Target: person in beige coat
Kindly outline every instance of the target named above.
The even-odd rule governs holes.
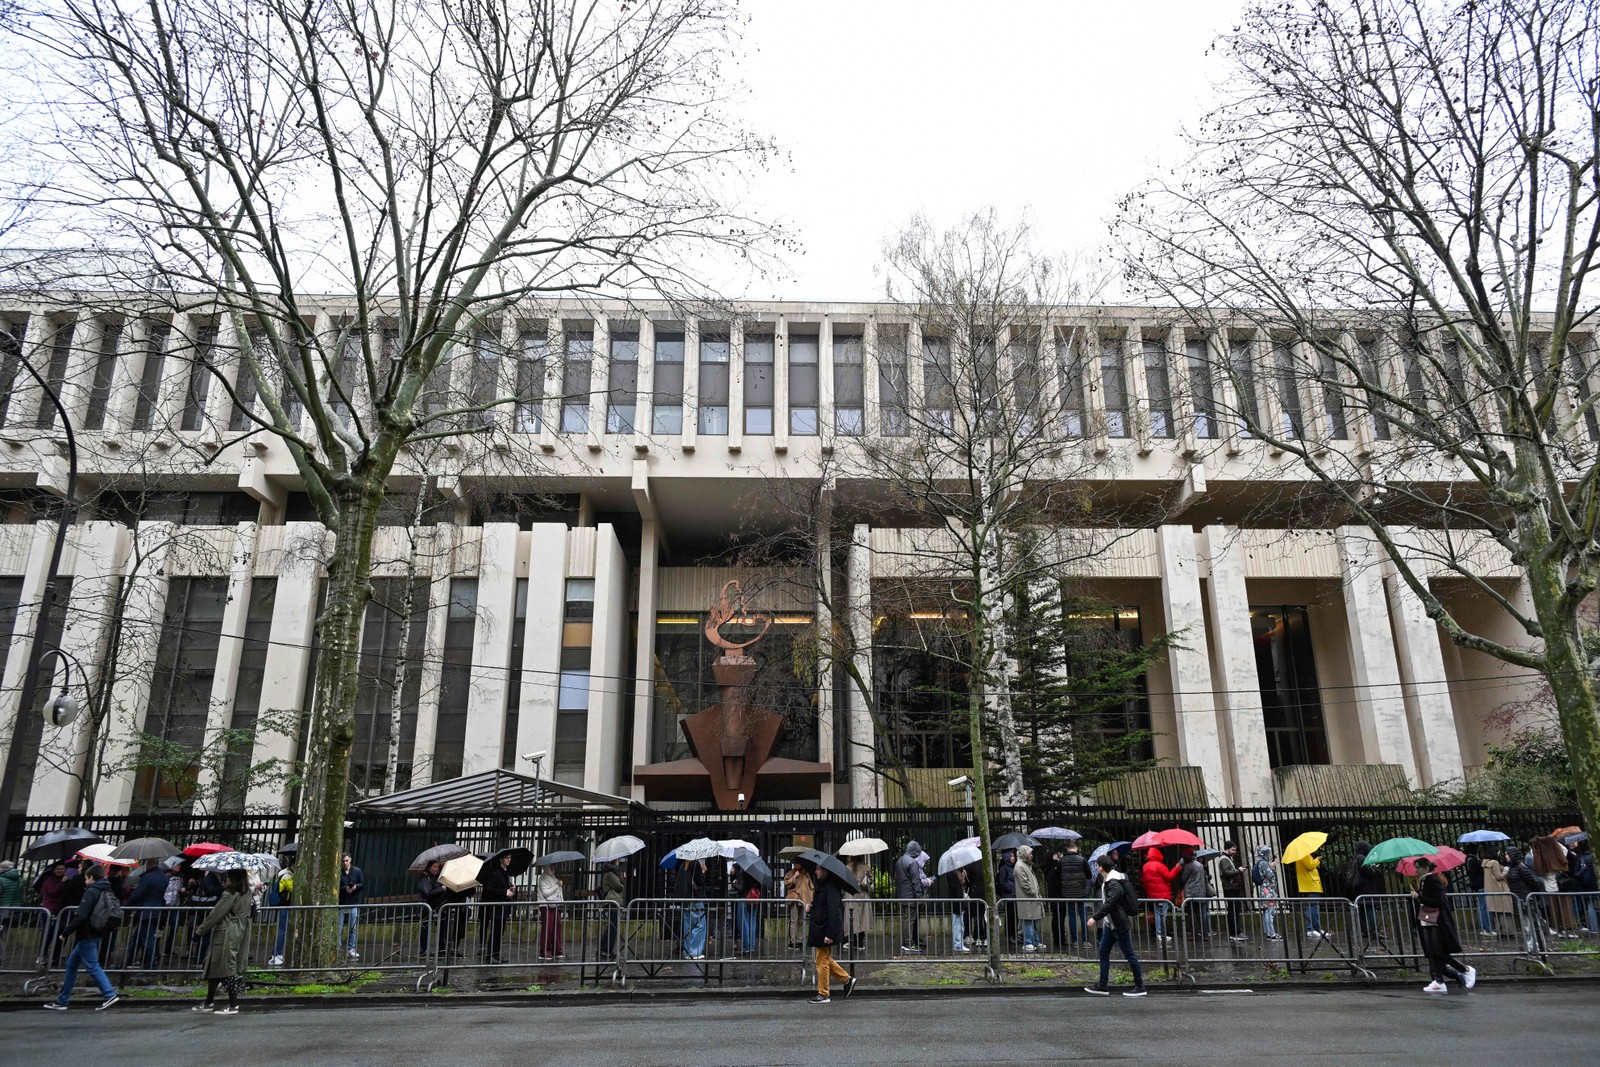
[[[870,862],[866,857],[856,856],[847,861],[847,867],[860,887],[860,892],[845,894],[844,916],[846,937],[852,939],[857,950],[865,946],[866,936],[873,930],[873,917],[870,896],[872,869]]]
[[[1516,928],[1512,915],[1514,902],[1506,878],[1506,868],[1503,857],[1498,855],[1482,861],[1487,908],[1493,925],[1493,931],[1496,936],[1504,936]]]
[[[1028,846],[1023,846],[1017,850],[1018,861],[1015,867],[1016,897],[1016,915],[1021,927],[1024,952],[1039,952],[1043,948],[1039,925],[1043,917],[1043,882],[1032,863],[1033,849]]]
[[[795,862],[784,874],[785,895],[788,902],[788,948],[800,948],[805,946],[808,933],[808,916],[813,898],[814,886],[811,874],[801,865]]]
[[[197,935],[212,935],[203,973],[208,986],[204,1003],[191,1009],[196,1013],[238,1014],[238,999],[243,987],[248,959],[247,945],[252,903],[244,870],[226,871],[223,894],[196,930]],[[227,1007],[217,1008],[215,1000],[219,985],[227,989]]]

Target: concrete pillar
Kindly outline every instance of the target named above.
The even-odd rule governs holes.
[[[71,694],[80,701],[81,713],[74,722],[60,729],[44,724],[27,811],[34,815],[74,814],[78,811],[83,775],[90,764],[89,712],[91,695],[99,691],[111,625],[118,615],[117,594],[127,555],[127,529],[119,523],[91,522],[74,527],[69,534],[72,583],[60,648],[73,660]],[[45,663],[47,673],[41,676],[40,699],[54,678],[61,679],[61,663]],[[17,667],[25,666],[26,655],[13,652]]]
[[[1231,750],[1232,804],[1264,808],[1275,800],[1255,655],[1244,567],[1244,554],[1235,528],[1213,525],[1205,530],[1210,561],[1210,632],[1215,645],[1216,683],[1224,713]]]
[[[1461,742],[1456,725],[1437,625],[1428,617],[1421,598],[1400,576],[1392,560],[1384,559],[1384,579],[1400,674],[1405,683],[1405,703],[1422,786],[1464,777],[1464,765]],[[1426,579],[1428,568],[1418,553],[1406,551],[1412,544],[1409,531],[1395,530],[1397,544],[1413,572]]]
[[[1168,630],[1181,632],[1178,644],[1169,651],[1168,660],[1180,763],[1202,770],[1209,802],[1220,805],[1226,796],[1219,736],[1219,724],[1206,642],[1195,535],[1190,527],[1166,525],[1157,529],[1163,602]]]
[[[144,727],[150,696],[152,671],[156,661],[170,583],[167,560],[177,528],[172,522],[142,523],[133,534],[133,550],[127,562],[120,647],[115,658],[116,675],[110,690],[110,708],[100,729],[105,740],[98,753],[104,768],[126,767],[135,754],[138,744],[134,734]],[[135,774],[129,769],[117,774],[105,774],[95,796],[94,815],[121,816],[130,810]]]
[[[552,772],[564,606],[568,531],[561,523],[535,523],[529,533],[529,580],[524,637],[523,679],[518,722],[518,755],[546,750],[543,772],[547,779]]]
[[[620,777],[623,690],[621,684],[628,640],[628,564],[612,525],[604,522],[596,528],[595,597],[590,664],[590,679],[584,787],[612,794],[618,792]]]
[[[651,763],[653,739],[654,653],[658,573],[658,528],[656,520],[646,519],[642,522],[640,552],[640,570],[638,586],[636,654],[634,669],[634,717],[632,766]],[[643,801],[642,786],[633,787],[633,798]]]
[[[1401,765],[1411,785],[1419,785],[1418,767],[1411,741],[1410,729],[1384,593],[1380,559],[1367,528],[1347,526],[1334,531],[1340,555],[1344,600],[1350,644],[1352,675],[1366,762]]]
[[[208,746],[224,730],[231,726],[245,634],[249,613],[258,526],[254,523],[239,523],[234,532],[229,572],[228,591],[208,708],[205,742]],[[197,775],[199,795],[215,794],[217,765],[202,761]]]
[[[287,720],[308,721],[311,709],[307,703],[311,649],[319,605],[325,528],[317,522],[291,522],[285,526],[267,651],[264,656],[261,705],[258,722],[274,717],[271,713],[300,713],[281,716]],[[251,757],[253,764],[276,759],[288,764],[298,758],[298,737],[258,729]],[[252,784],[245,802],[250,809],[287,809],[291,797],[281,781]]]
[[[871,568],[870,527],[858,523],[853,529],[848,559],[848,635],[855,644],[854,665],[870,686],[873,678]],[[848,686],[848,729],[846,755],[853,807],[882,807],[881,778],[876,772],[875,729],[866,699],[853,679]]]
[[[816,584],[816,624],[820,633],[831,634],[833,630],[833,596],[831,546],[831,504],[823,503],[816,519],[816,549],[813,561]],[[828,656],[820,657],[817,669],[817,759],[831,763],[838,751],[833,680],[835,676],[834,664]],[[830,781],[825,788],[824,806],[832,807],[833,785]]]
[[[479,557],[477,609],[462,766],[464,776],[499,768],[503,749],[509,667],[515,617],[520,527],[514,523],[486,523],[482,528]]]
[[[438,713],[442,690],[444,646],[449,616],[452,574],[457,542],[457,526],[440,522],[433,529],[433,546],[421,668],[419,672],[419,692],[416,732],[413,747],[411,786],[433,783]]]
[[[33,524],[23,575],[23,582],[6,660],[3,681],[0,685],[0,728],[5,731],[0,737],[0,759],[7,754],[11,740],[11,729],[18,720],[18,709],[22,682],[38,622],[38,607],[56,529],[55,522],[41,521]]]

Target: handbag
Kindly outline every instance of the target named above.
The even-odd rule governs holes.
[[[1423,926],[1438,926],[1441,913],[1441,909],[1437,907],[1423,907],[1419,909],[1418,915],[1419,923]]]

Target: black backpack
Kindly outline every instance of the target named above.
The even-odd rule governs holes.
[[[95,902],[92,910],[86,921],[90,929],[97,934],[104,934],[116,930],[122,925],[124,916],[122,904],[114,890],[102,890]]]

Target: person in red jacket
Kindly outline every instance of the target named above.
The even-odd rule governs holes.
[[[1164,934],[1164,916],[1171,907],[1172,895],[1171,883],[1178,869],[1167,867],[1160,848],[1150,848],[1147,853],[1146,861],[1142,868],[1142,877],[1144,896],[1153,901],[1155,935],[1158,940],[1172,941],[1171,937]]]

